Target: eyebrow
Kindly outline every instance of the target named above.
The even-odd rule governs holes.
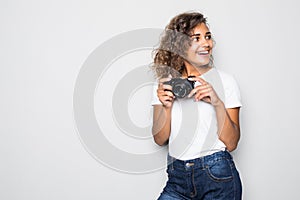
[[[190,37],[196,37],[202,35],[199,33],[194,34],[190,35]],[[206,32],[205,36],[206,35],[210,35],[212,33],[210,32]]]

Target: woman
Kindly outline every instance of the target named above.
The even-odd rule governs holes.
[[[241,199],[241,181],[230,152],[236,149],[240,137],[239,118],[239,110],[241,106],[240,93],[235,79],[230,75],[212,66],[212,51],[214,44],[206,19],[201,13],[195,12],[178,14],[168,24],[161,38],[160,45],[155,54],[153,68],[159,81],[155,89],[152,103],[153,107],[153,125],[152,129],[154,140],[158,145],[168,145],[169,150],[168,159],[168,180],[158,200],[171,199],[193,199],[236,200]],[[191,91],[187,89],[188,93],[184,98],[175,92],[182,84],[176,84],[174,80],[181,80],[191,87]],[[179,88],[179,92],[186,91],[185,88]]]

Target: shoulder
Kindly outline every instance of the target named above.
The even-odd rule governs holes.
[[[219,70],[217,70],[222,82],[223,87],[225,94],[225,104],[226,108],[231,108],[240,107],[242,106],[240,92],[239,87],[236,80],[233,75],[218,69]]]
[[[235,77],[231,74],[219,69],[215,69],[218,73],[220,77],[225,88],[230,87],[235,87],[237,84]]]
[[[215,69],[218,73],[220,76],[222,80],[227,80],[225,81],[230,80],[234,79],[233,75],[224,71],[219,69]]]

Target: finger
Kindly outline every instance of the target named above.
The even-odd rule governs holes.
[[[162,89],[167,90],[173,91],[172,90],[172,86],[171,85],[163,84],[162,87]]]
[[[158,88],[158,89],[162,89],[164,84],[163,83],[159,83]]]
[[[173,98],[167,97],[169,96],[165,96],[160,99],[160,100],[163,105],[167,104],[168,103],[172,103],[173,102]]]
[[[209,86],[211,85],[206,84],[208,85],[201,85],[197,86],[190,92],[189,97],[190,97],[196,94],[197,93],[201,93],[201,91],[203,91],[211,87]]]
[[[200,100],[204,97],[210,97],[211,95],[211,88],[209,88],[199,91],[195,94],[195,98],[196,100]]]
[[[191,91],[196,92],[200,90],[206,89],[212,86],[208,85],[210,84],[201,85],[203,84],[197,86]]]
[[[208,87],[210,88],[205,88],[197,90],[195,94],[197,95],[205,93],[207,93],[207,92],[211,94],[212,88]]]
[[[166,95],[169,96],[173,98],[174,96],[173,92],[169,90],[162,89],[158,89],[157,91],[157,95],[164,96]]]
[[[188,78],[188,80],[193,81],[197,81],[201,83],[203,85],[207,84],[207,83],[203,78],[199,77],[190,77],[192,78]]]
[[[174,99],[172,97],[168,96],[166,96],[165,99],[165,101],[173,102]]]
[[[157,97],[159,98],[159,99],[163,104],[167,102],[165,101],[174,102],[172,101],[176,98],[171,96],[169,96],[164,94]]]
[[[175,98],[174,94],[172,93],[174,92],[169,91],[165,91],[165,94],[170,97],[173,98]]]
[[[171,77],[167,77],[169,78],[163,78],[159,80],[159,83],[163,83],[171,80]]]
[[[170,91],[164,91],[159,94],[162,96],[167,96],[171,98],[175,98],[174,94]]]
[[[195,101],[205,100],[203,99],[207,98],[211,98],[210,97],[209,93],[204,93],[200,94],[198,96],[198,93],[196,97],[195,95],[195,99],[194,97]]]
[[[191,91],[188,96],[188,98],[189,98],[196,94],[197,93],[202,92],[200,91],[204,89],[205,88],[199,87],[198,86],[192,90]]]
[[[172,106],[172,102],[169,102],[167,101],[163,103],[163,106],[166,107],[171,107]]]
[[[205,94],[202,95],[198,98],[195,100],[198,101],[202,100],[209,103],[211,99],[211,97],[209,95]]]
[[[193,90],[188,94],[188,98],[189,98],[196,94],[197,93]]]
[[[158,87],[158,89],[171,90],[172,90],[172,86],[167,84],[160,83]]]

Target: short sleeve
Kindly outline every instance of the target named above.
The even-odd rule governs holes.
[[[223,79],[224,83],[223,81],[225,96],[225,101],[224,103],[226,108],[232,108],[241,107],[242,105],[241,97],[239,87],[237,82],[233,76],[226,74]]]
[[[158,83],[154,83],[153,85],[152,96],[151,104],[152,106],[155,105],[162,105],[162,104],[157,96],[157,93]]]

